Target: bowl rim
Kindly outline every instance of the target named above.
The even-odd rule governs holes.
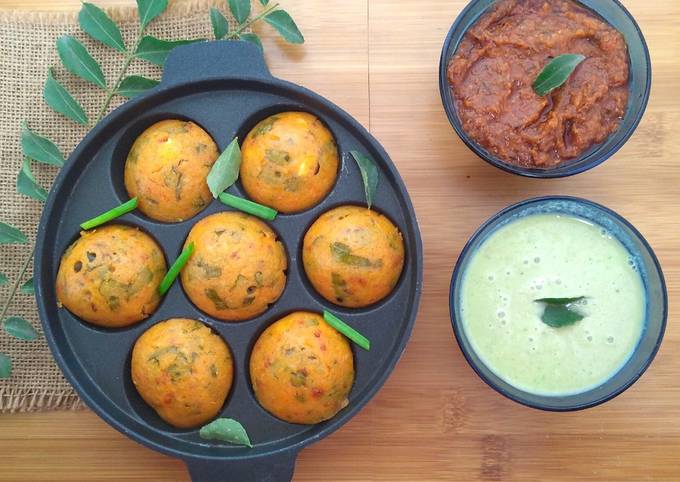
[[[447,54],[453,39],[455,31],[459,28],[466,14],[477,4],[482,0],[470,0],[468,4],[462,9],[449,29],[442,47],[439,64],[439,82],[440,98],[450,124],[464,144],[479,157],[489,164],[506,172],[525,177],[540,179],[547,179],[569,177],[587,171],[600,165],[619,151],[635,132],[645,113],[651,92],[652,76],[652,70],[651,59],[647,43],[641,29],[633,16],[619,0],[610,0],[631,22],[641,42],[646,72],[640,106],[633,122],[621,139],[606,151],[584,163],[576,159],[571,161],[573,167],[561,165],[551,169],[540,169],[517,166],[504,162],[491,154],[468,135],[459,123],[458,116],[454,105],[447,101],[447,93],[450,89],[447,77],[448,59]],[[492,5],[491,3],[470,25],[471,27]],[[582,4],[580,0],[572,0],[588,9],[593,11],[591,7]],[[586,152],[586,158],[594,153],[588,154],[589,148]],[[600,17],[604,18],[599,12],[595,11]],[[461,36],[468,32],[469,26]],[[624,116],[629,115],[628,110]]]
[[[602,404],[618,396],[632,386],[647,370],[655,358],[661,346],[666,330],[668,314],[668,295],[666,283],[660,263],[651,246],[642,234],[626,218],[609,208],[593,201],[581,197],[558,195],[550,195],[530,198],[509,205],[494,214],[481,224],[470,237],[464,246],[457,260],[451,279],[449,291],[449,311],[452,328],[457,343],[468,364],[478,376],[490,387],[507,398],[522,405],[535,409],[554,412],[565,412],[582,410]],[[635,371],[635,375],[617,388],[589,402],[579,403],[569,406],[557,407],[549,403],[550,399],[559,397],[542,396],[543,403],[535,403],[507,391],[497,384],[495,380],[485,375],[479,367],[482,362],[476,363],[463,342],[463,336],[460,321],[456,315],[456,308],[457,302],[454,298],[459,273],[463,270],[464,260],[475,242],[492,228],[496,222],[508,213],[530,205],[546,203],[553,201],[565,201],[579,203],[601,211],[624,225],[638,239],[649,256],[659,277],[662,296],[662,317],[660,327],[653,350],[641,366]],[[522,390],[516,389],[520,393],[529,393]],[[639,349],[638,344],[633,353]]]

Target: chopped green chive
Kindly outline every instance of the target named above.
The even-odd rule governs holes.
[[[192,242],[186,247],[185,247],[179,256],[172,265],[158,287],[160,295],[164,295],[170,288],[184,266],[194,251],[194,243]]]
[[[243,198],[238,197],[228,193],[224,192],[219,195],[219,200],[226,205],[269,221],[273,221],[276,217],[278,213],[277,211],[271,208]]]
[[[365,337],[330,312],[324,310],[323,315],[325,320],[328,324],[339,332],[347,337],[356,344],[365,350],[370,351],[370,341]]]
[[[80,225],[83,230],[88,230],[103,224],[123,215],[136,209],[138,202],[137,196],[128,201],[91,219],[84,222]]]

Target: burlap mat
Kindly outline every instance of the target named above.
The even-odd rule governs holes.
[[[15,192],[16,177],[22,161],[20,142],[20,123],[26,119],[32,129],[51,139],[68,155],[85,134],[86,130],[52,111],[41,98],[48,67],[55,67],[55,75],[80,102],[91,119],[95,117],[103,101],[103,91],[65,72],[61,65],[55,47],[56,38],[64,34],[72,34],[82,41],[100,63],[109,82],[117,75],[124,60],[119,53],[92,40],[78,29],[77,13],[43,13],[0,10],[0,170],[1,220],[19,228],[34,241],[42,204]],[[81,408],[82,403],[56,365],[43,336],[32,342],[16,340],[0,330],[0,351],[12,358],[14,367],[12,378],[0,381],[0,412],[26,411]],[[225,0],[172,0],[169,9],[151,25],[147,32],[164,39],[212,38],[208,7],[215,5],[224,11]],[[0,300],[4,301],[31,247],[4,244],[0,249],[0,271],[9,277],[10,282],[0,289]],[[131,8],[119,8],[107,11],[119,24],[127,45],[131,45],[138,29],[136,11]],[[22,316],[41,332],[35,301],[31,295],[17,294],[8,314]],[[127,72],[160,79],[160,69],[145,62],[136,61]],[[33,163],[36,178],[46,187],[51,185],[57,169]]]

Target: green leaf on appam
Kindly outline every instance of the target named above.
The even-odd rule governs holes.
[[[8,282],[8,278],[7,277],[4,273],[0,273],[0,285],[3,285],[7,283]]]
[[[214,198],[216,198],[226,189],[235,183],[238,178],[241,162],[241,154],[238,142],[238,138],[234,138],[227,147],[220,155],[212,167],[207,177],[207,184]]]
[[[237,421],[230,418],[219,418],[202,427],[199,432],[200,437],[206,440],[215,440],[237,445],[242,445],[253,448],[245,428]]]
[[[78,16],[79,24],[82,30],[89,34],[93,38],[101,42],[110,47],[122,52],[126,52],[126,47],[120,31],[115,22],[108,16],[104,10],[91,3],[84,2]]]
[[[64,87],[54,78],[52,69],[48,69],[48,76],[44,88],[43,95],[46,102],[51,108],[57,112],[82,125],[87,125],[88,119],[83,109],[80,105]]]

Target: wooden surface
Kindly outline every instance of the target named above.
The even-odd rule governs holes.
[[[675,322],[680,312],[676,301],[680,295],[680,162],[679,158],[680,88],[680,3],[676,0],[623,0],[643,29],[652,54],[654,83],[649,108],[635,135],[616,156],[596,170],[567,179],[542,182],[511,176],[486,165],[467,149],[450,128],[440,103],[437,81],[438,56],[447,30],[466,1],[459,0],[357,0],[281,0],[297,20],[308,41],[302,49],[286,49],[265,30],[269,66],[276,75],[304,84],[341,105],[368,127],[389,152],[405,180],[416,208],[425,247],[425,283],[421,309],[408,350],[384,388],[368,406],[337,433],[303,451],[297,463],[296,481],[534,480],[680,480],[680,326]],[[664,267],[671,301],[669,323],[665,341],[652,367],[631,389],[606,405],[579,413],[559,414],[538,412],[508,401],[487,387],[469,368],[454,341],[448,315],[448,287],[452,268],[465,241],[485,219],[508,204],[534,195],[563,194],[582,196],[607,205],[632,220],[652,244]],[[0,415],[0,480],[188,480],[184,465],[131,442],[89,412]],[[77,8],[80,0],[0,0],[0,7]],[[100,4],[130,4],[128,0],[96,1]]]

